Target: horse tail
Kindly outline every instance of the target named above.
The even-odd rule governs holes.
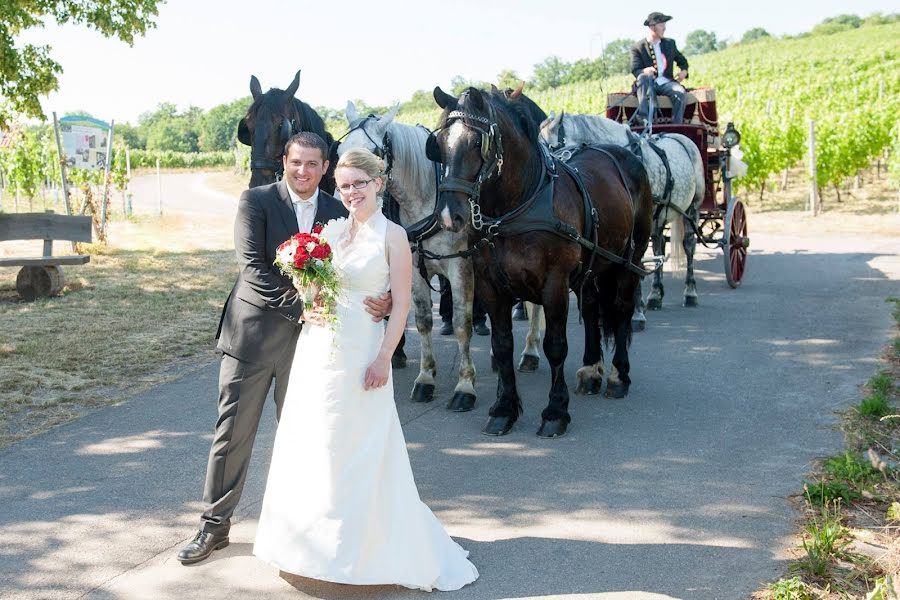
[[[687,263],[683,245],[685,232],[683,218],[681,214],[676,213],[671,221],[670,234],[670,250],[669,254],[671,269],[675,276],[680,278],[685,276]]]

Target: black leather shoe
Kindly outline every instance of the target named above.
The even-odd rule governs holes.
[[[178,560],[185,565],[199,562],[209,557],[213,551],[227,547],[229,544],[229,537],[226,535],[218,535],[200,530],[190,543],[181,549],[177,556]]]
[[[439,331],[440,335],[445,335],[443,336],[451,335],[455,332],[452,323],[453,322],[444,321],[441,326]]]
[[[473,325],[473,329],[476,334],[480,336],[486,336],[490,335],[490,330],[487,325],[483,322],[478,322]]]

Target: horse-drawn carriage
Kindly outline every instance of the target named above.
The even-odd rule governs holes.
[[[733,195],[732,184],[733,176],[731,150],[740,142],[740,135],[730,121],[720,136],[714,89],[710,88],[696,88],[688,93],[685,99],[685,123],[671,124],[671,103],[667,97],[658,97],[657,117],[648,128],[652,134],[680,134],[691,140],[700,151],[706,176],[705,195],[700,207],[699,230],[701,242],[708,246],[718,246],[723,249],[726,280],[733,289],[740,286],[745,272],[749,243],[747,219],[743,202]],[[638,106],[637,98],[632,92],[610,93],[607,99],[606,118],[625,124],[631,120]],[[642,127],[634,127],[633,132],[640,134],[646,130]]]

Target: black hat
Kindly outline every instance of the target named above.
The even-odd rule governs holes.
[[[644,26],[651,26],[659,23],[663,23],[668,21],[673,18],[660,12],[651,12],[647,18],[644,22]]]

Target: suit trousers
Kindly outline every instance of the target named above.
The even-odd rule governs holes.
[[[249,362],[224,354],[221,360],[219,382],[218,417],[208,463],[203,499],[206,506],[202,516],[202,530],[219,535],[226,535],[230,528],[232,516],[238,504],[246,479],[252,451],[265,401],[273,380],[275,384],[274,399],[276,406],[276,418],[280,417],[299,331],[299,327],[282,354],[272,360],[261,362]]]
[[[683,122],[685,107],[685,99],[686,89],[676,81],[670,81],[663,84],[656,83],[655,77],[641,73],[637,79],[637,94],[639,102],[637,114],[649,122],[649,102],[651,97],[656,108],[656,96],[661,95],[669,97],[673,103],[672,114],[672,124],[678,124]]]

